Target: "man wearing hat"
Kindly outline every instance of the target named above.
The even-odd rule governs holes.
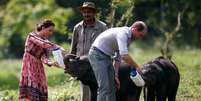
[[[92,43],[99,34],[107,29],[106,24],[103,22],[95,18],[96,12],[96,8],[94,3],[92,2],[84,2],[83,4],[79,9],[83,17],[83,20],[74,26],[73,35],[71,45],[71,49],[70,53],[80,56],[87,56]],[[81,101],[90,101],[90,91],[89,87],[81,82]]]

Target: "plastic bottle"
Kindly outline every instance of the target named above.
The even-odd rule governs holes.
[[[55,61],[62,67],[64,68],[65,67],[63,59],[62,52],[60,48],[57,48],[53,49],[52,53]]]
[[[130,77],[133,82],[134,82],[136,86],[141,87],[145,85],[145,81],[142,79],[141,75],[137,72],[135,68],[132,68],[130,73]]]

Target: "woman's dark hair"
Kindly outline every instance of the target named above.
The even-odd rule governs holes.
[[[51,21],[53,20],[46,19],[41,22],[42,23],[37,24],[37,29],[36,27],[37,31],[41,31],[42,29],[42,27],[47,28],[51,26],[55,26],[55,24]]]

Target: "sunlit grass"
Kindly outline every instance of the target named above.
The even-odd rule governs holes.
[[[180,84],[178,92],[178,96],[177,97],[179,101],[201,101],[201,80],[200,76],[201,72],[201,50],[187,50],[185,51],[179,51],[175,52],[175,57],[174,55],[173,59],[176,63],[178,66],[181,76]]]

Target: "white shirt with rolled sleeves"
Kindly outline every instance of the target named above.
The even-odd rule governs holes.
[[[128,54],[128,46],[131,40],[132,33],[131,32],[131,28],[129,27],[117,27],[115,28],[111,28],[103,32],[97,37],[92,45],[92,46],[97,48],[103,52],[107,55],[112,56],[114,56],[115,52],[119,52],[120,54],[121,55]]]

